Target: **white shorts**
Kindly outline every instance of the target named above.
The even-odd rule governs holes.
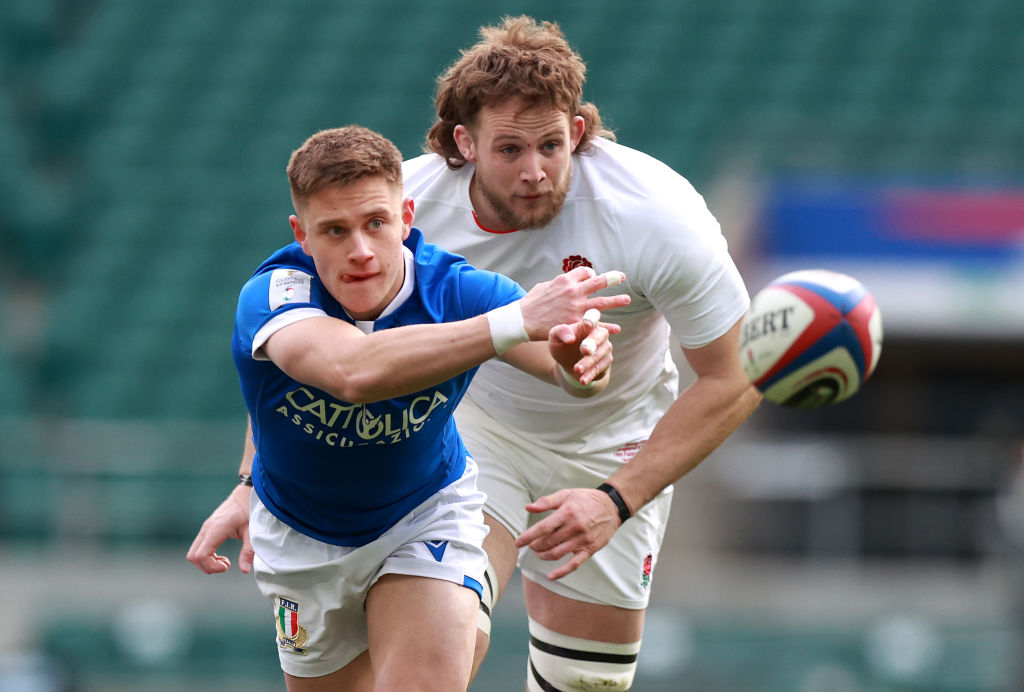
[[[467,586],[479,593],[488,559],[481,546],[489,528],[483,523],[483,493],[476,488],[477,466],[468,458],[464,475],[419,505],[375,541],[361,547],[345,547],[328,544],[299,533],[276,518],[252,492],[250,504],[250,539],[256,554],[253,569],[258,587],[271,604],[276,625],[278,649],[282,670],[295,677],[318,677],[338,671],[367,649],[367,624],[364,604],[368,591],[383,574],[400,574],[440,579]]]
[[[642,446],[643,439],[613,448],[589,450],[570,456],[536,445],[522,435],[514,433],[472,403],[464,400],[455,412],[457,424],[468,450],[480,467],[480,486],[487,496],[485,510],[516,536],[545,515],[531,515],[523,509],[530,502],[564,488],[594,488],[603,482]],[[630,609],[645,609],[649,601],[652,572],[657,562],[669,515],[672,493],[671,484],[617,530],[611,541],[575,571],[554,582],[545,576],[563,561],[540,560],[533,551],[525,548],[520,551],[517,564],[524,576],[544,588],[570,599]]]

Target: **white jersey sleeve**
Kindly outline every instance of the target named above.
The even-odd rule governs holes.
[[[599,174],[590,174],[595,198],[614,200],[606,206],[612,225],[621,229],[629,243],[623,254],[623,267],[633,287],[651,306],[665,317],[683,347],[696,348],[706,345],[724,334],[747,310],[749,299],[744,283],[728,252],[727,243],[719,224],[700,195],[687,180],[659,161],[641,153],[612,143],[602,142],[602,148],[616,154],[605,161],[595,156],[594,164]],[[587,172],[586,157],[582,157]]]

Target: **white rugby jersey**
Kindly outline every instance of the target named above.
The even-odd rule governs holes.
[[[652,427],[678,394],[678,373],[671,359],[671,332],[686,347],[702,347],[719,337],[741,318],[750,303],[746,288],[729,254],[719,224],[690,183],[666,165],[648,155],[604,139],[596,139],[589,153],[574,156],[570,187],[561,213],[545,228],[502,232],[487,231],[475,221],[469,191],[474,165],[451,171],[440,156],[429,154],[404,162],[405,193],[415,201],[415,224],[429,241],[465,257],[475,267],[503,273],[527,288],[583,264],[599,272],[622,269],[628,280],[608,293],[628,292],[631,305],[603,313],[603,320],[622,324],[622,332],[613,337],[614,359],[611,381],[605,391],[591,399],[575,398],[495,359],[483,364],[466,397],[530,439],[558,446],[616,445],[646,438],[649,430],[636,430],[637,424],[616,425],[616,419],[645,420],[641,427]],[[639,408],[652,415],[629,416]]]

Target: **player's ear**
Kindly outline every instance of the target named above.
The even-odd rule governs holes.
[[[402,236],[403,240],[407,239],[410,233],[414,220],[414,200],[410,197],[406,197],[402,202],[402,212],[403,234]]]
[[[476,159],[475,146],[471,135],[467,127],[461,124],[457,124],[453,131],[453,137],[458,148],[463,158],[468,162],[475,163]]]
[[[572,145],[570,149],[571,151],[575,151],[585,132],[586,128],[586,122],[582,116],[576,115],[571,119],[570,126],[570,133]]]
[[[295,239],[300,245],[303,251],[308,255],[312,256],[308,246],[308,235],[302,225],[300,218],[296,215],[289,215],[289,220]]]

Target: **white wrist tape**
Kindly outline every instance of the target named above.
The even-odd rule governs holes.
[[[516,345],[529,341],[519,300],[492,310],[486,313],[489,325],[492,342],[496,352],[499,355]]]
[[[567,370],[560,364],[557,364],[560,370],[563,378],[567,384],[574,388],[584,390],[591,389],[595,384],[595,380],[585,385],[579,382],[572,373]]]

